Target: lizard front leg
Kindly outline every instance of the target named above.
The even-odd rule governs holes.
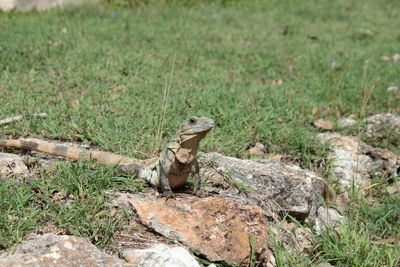
[[[171,197],[173,194],[172,189],[171,189],[167,175],[169,173],[170,169],[170,164],[166,164],[166,162],[160,160],[157,169],[157,174],[159,178],[160,184],[160,188],[164,197]]]
[[[196,195],[200,196],[203,194],[201,190],[201,178],[199,172],[199,164],[197,160],[198,159],[195,159],[191,168],[191,173],[193,180],[194,184],[193,193]]]

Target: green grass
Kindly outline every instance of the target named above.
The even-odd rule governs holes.
[[[95,162],[85,163],[80,162],[74,163],[59,163],[55,169],[41,169],[37,171],[37,179],[24,181],[20,183],[14,182],[12,178],[0,180],[0,249],[7,248],[23,239],[27,233],[33,231],[42,232],[41,226],[48,224],[64,233],[88,238],[95,244],[102,247],[107,246],[114,231],[119,228],[126,217],[123,212],[115,210],[106,202],[107,198],[104,192],[107,189],[113,189],[133,192],[142,189],[141,183],[128,177],[117,175],[114,168],[99,166]]]
[[[152,1],[148,4],[133,0],[120,1],[120,5],[133,7],[127,10],[114,5],[72,7],[38,13],[0,13],[0,117],[41,112],[47,112],[50,116],[0,127],[0,138],[27,136],[88,142],[101,149],[140,158],[153,154],[157,149],[157,128],[162,111],[164,89],[176,57],[165,120],[163,144],[171,137],[182,120],[192,115],[208,116],[215,119],[216,127],[202,143],[202,151],[220,151],[231,156],[248,157],[247,148],[256,142],[263,142],[268,153],[290,154],[303,167],[326,174],[327,147],[318,143],[312,121],[319,118],[334,120],[341,116],[363,117],[382,112],[398,112],[399,98],[385,89],[389,86],[400,85],[400,64],[380,60],[381,55],[391,56],[399,52],[400,38],[400,2],[395,0],[335,1],[298,1],[294,0],[245,2],[241,1],[208,1],[202,4],[197,1]],[[106,188],[138,190],[134,181],[116,175],[112,169],[78,163],[62,164],[56,169],[37,172],[35,180],[16,184],[7,179],[0,180],[0,245],[7,248],[41,225],[50,222],[66,232],[88,237],[96,244],[105,246],[114,229],[119,228],[120,218],[112,217],[103,192]],[[317,253],[308,256],[310,261],[328,260],[341,266],[355,264],[364,258],[369,261],[363,266],[376,266],[383,262],[390,266],[399,254],[398,248],[373,243],[376,237],[399,235],[399,226],[390,211],[399,200],[381,194],[375,197],[380,204],[375,208],[358,202],[359,212],[344,231],[345,238],[338,238],[333,231],[319,241]],[[386,137],[370,140],[372,145],[384,147],[399,152],[399,137],[391,133]],[[73,197],[69,205],[54,202],[53,197],[58,192]],[[366,82],[373,82],[375,86],[368,102],[363,106]],[[357,134],[358,128],[338,130],[343,134]],[[344,249],[359,251],[359,255],[348,255]],[[282,80],[282,85],[273,85],[273,80]],[[379,221],[384,214],[389,214],[386,221]]]

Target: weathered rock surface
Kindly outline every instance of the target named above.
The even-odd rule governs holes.
[[[378,148],[374,148],[361,141],[356,137],[350,136],[343,136],[337,133],[322,133],[317,135],[317,138],[322,142],[330,142],[333,146],[330,156],[333,160],[331,171],[331,175],[346,189],[350,188],[354,178],[354,182],[357,187],[366,186],[370,184],[371,174],[384,174],[388,172],[394,175],[399,175],[400,169],[400,158],[395,154],[385,149]]]
[[[24,163],[23,159],[19,156],[14,154],[6,153],[0,153],[0,176],[1,174],[8,175],[24,175],[29,173],[28,169]]]
[[[334,123],[332,121],[324,119],[320,118],[322,119],[320,119],[313,121],[313,125],[317,128],[319,128],[325,130],[333,130],[334,126]]]
[[[118,257],[111,256],[99,250],[85,238],[80,238],[72,236],[62,235],[46,234],[36,238],[23,242],[17,246],[15,250],[8,255],[0,257],[0,266],[5,267],[29,266],[42,267],[60,266],[67,267],[73,267],[77,266],[86,267],[106,266],[108,267],[133,266],[117,258]]]
[[[260,155],[265,153],[265,146],[261,143],[257,142],[254,146],[249,149],[248,152],[251,154],[256,154]]]
[[[270,223],[271,230],[274,234],[275,238],[279,241],[284,244],[285,248],[295,253],[305,253],[310,252],[313,248],[316,241],[314,237],[312,236],[311,231],[308,231],[304,228],[298,227],[295,223],[282,221],[278,223]]]
[[[357,123],[357,121],[355,119],[351,118],[339,118],[337,122],[338,126],[342,128],[351,126]]]
[[[287,212],[301,220],[306,219],[311,223],[315,221],[316,212],[320,204],[319,200],[323,195],[327,185],[325,181],[312,172],[304,170],[297,166],[293,165],[288,165],[275,161],[267,159],[258,159],[244,160],[226,156],[216,153],[209,153],[205,154],[201,154],[202,162],[209,162],[201,170],[202,177],[208,182],[215,186],[208,190],[213,190],[224,196],[232,197],[247,204],[256,204],[262,206],[267,215],[283,212]],[[245,187],[248,189],[240,190],[232,187],[230,184],[236,184],[236,188]]]
[[[23,11],[27,11],[32,9],[43,10],[51,8],[60,6],[64,6],[68,4],[76,3],[80,3],[85,2],[82,0],[0,0],[0,10],[7,11],[9,11],[15,9]],[[92,1],[94,0],[89,0]]]
[[[385,131],[390,131],[395,134],[400,135],[400,116],[388,113],[386,114],[377,114],[366,119],[367,126],[366,127],[363,131],[365,136],[369,137],[378,136],[385,136]]]
[[[141,266],[164,267],[201,267],[198,263],[194,258],[185,248],[181,247],[169,247],[163,244],[159,244],[150,248],[144,249],[127,249],[122,252],[122,256],[130,263],[134,264],[134,266]]]
[[[320,234],[327,229],[332,228],[334,228],[341,224],[345,223],[346,221],[345,217],[340,214],[339,212],[334,209],[321,206],[318,210],[318,214],[315,226],[315,230],[317,234]]]
[[[174,239],[191,248],[194,253],[205,257],[211,261],[223,261],[230,265],[239,263],[247,258],[251,251],[249,244],[250,235],[254,241],[258,252],[263,254],[261,257],[267,261],[271,258],[271,252],[267,249],[268,241],[268,229],[265,224],[263,211],[259,206],[244,205],[227,198],[219,197],[208,197],[200,198],[195,196],[183,194],[177,194],[174,199],[157,198],[155,195],[133,194],[127,194],[117,193],[113,204],[120,206],[132,206],[136,212],[141,222],[155,231],[168,238]]]
[[[387,89],[388,92],[400,92],[400,87],[398,86],[389,86]]]

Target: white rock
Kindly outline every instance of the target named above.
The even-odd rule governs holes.
[[[396,92],[400,91],[400,87],[398,86],[391,86],[387,88],[387,91],[392,92]]]
[[[123,256],[128,263],[132,263],[136,266],[168,267],[201,267],[198,263],[194,258],[185,248],[181,247],[169,247],[163,244],[159,244],[150,248],[144,249],[127,249],[122,252]]]
[[[323,142],[329,141],[333,146],[330,154],[330,158],[333,159],[331,170],[331,175],[346,189],[350,188],[354,181],[356,187],[364,186],[370,184],[370,171],[374,168],[373,161],[369,156],[363,153],[367,145],[359,140],[358,138],[350,136],[343,136],[337,133],[322,133],[317,135],[318,139]]]
[[[106,266],[113,267],[131,267],[132,265],[126,263],[115,256],[108,255],[97,248],[86,239],[73,236],[49,234],[38,236],[30,240],[24,241],[0,257],[0,267],[41,267],[56,266],[71,267],[76,266],[89,267],[102,267]]]
[[[13,174],[17,174],[15,175],[22,174],[26,174],[28,173],[28,169],[24,163],[22,158],[19,156],[14,154],[8,153],[0,153],[0,174],[8,175]]]
[[[351,126],[357,123],[357,121],[351,118],[340,118],[337,122],[338,126],[342,128],[346,127]]]
[[[334,228],[341,224],[345,223],[346,221],[345,217],[340,214],[337,210],[331,208],[327,208],[322,206],[318,209],[317,213],[317,217],[315,226],[315,230],[318,235],[320,234],[328,228]]]

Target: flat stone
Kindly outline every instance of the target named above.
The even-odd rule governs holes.
[[[312,236],[311,231],[307,231],[307,229],[298,226],[292,222],[289,223],[283,220],[278,223],[270,223],[271,229],[274,233],[275,238],[283,244],[285,248],[294,253],[306,253],[312,251],[316,241],[314,237]]]
[[[187,246],[196,254],[205,257],[211,261],[222,261],[230,265],[239,263],[248,260],[251,250],[248,238],[252,238],[258,251],[263,252],[265,261],[269,260],[271,253],[268,249],[268,229],[265,224],[265,217],[261,208],[253,205],[243,205],[228,198],[218,197],[208,197],[200,198],[192,195],[176,194],[174,199],[158,198],[154,195],[134,194],[125,194],[119,193],[114,201],[116,206],[123,206],[132,205],[142,223],[168,238],[176,240]]]
[[[399,136],[400,139],[400,116],[393,114],[387,113],[385,114],[378,114],[368,117],[365,121],[367,125],[366,126],[363,130],[363,134],[367,137],[381,136],[385,136],[387,131],[391,131],[391,134],[395,134]]]
[[[251,204],[260,205],[269,217],[279,213],[288,213],[300,220],[306,220],[312,224],[315,218],[317,209],[321,205],[319,199],[323,197],[327,184],[324,180],[311,171],[304,170],[295,165],[284,164],[270,159],[256,159],[246,160],[225,156],[218,153],[201,153],[201,160],[208,163],[200,170],[201,175],[205,181],[212,184],[212,188],[206,189],[219,193],[220,195],[230,197],[245,204]]]
[[[357,123],[358,122],[354,119],[350,118],[340,118],[337,122],[338,126],[342,128],[351,126]]]
[[[317,138],[322,142],[330,142],[332,146],[332,151],[329,157],[333,160],[331,170],[330,170],[332,177],[334,177],[344,189],[350,188],[354,181],[355,186],[359,188],[361,187],[368,186],[371,182],[371,174],[386,174],[388,171],[394,175],[398,176],[400,171],[400,159],[396,154],[386,149],[374,148],[361,141],[357,137],[349,136],[343,136],[337,133],[322,133],[317,135]]]
[[[264,145],[258,142],[247,151],[251,154],[263,154],[265,153],[265,149]]]
[[[169,247],[163,244],[158,244],[146,249],[127,249],[122,252],[122,257],[130,263],[135,264],[135,266],[141,266],[164,267],[201,267],[198,263],[194,258],[189,252],[189,251],[182,247]]]
[[[316,128],[319,128],[325,130],[333,130],[334,126],[333,122],[329,120],[323,119],[322,118],[314,121],[313,122],[313,123]]]
[[[134,266],[124,262],[116,257],[106,254],[98,249],[86,239],[73,236],[49,234],[46,234],[23,242],[16,247],[16,248],[0,258],[0,266],[5,267],[14,267],[18,266],[23,267],[33,267],[56,267],[60,266],[67,267],[73,267],[77,266],[86,267],[121,267]]]
[[[89,1],[95,2],[95,0],[0,0],[0,10],[7,11],[9,11],[15,9],[22,11],[28,11],[34,9],[41,10],[45,10],[51,8],[63,6],[70,4],[79,4],[85,2],[91,2]]]
[[[21,156],[15,154],[7,153],[0,153],[0,174],[9,175],[25,175],[29,173],[28,169],[25,164]]]
[[[315,227],[316,234],[320,234],[327,229],[332,229],[337,227],[341,224],[345,223],[346,221],[345,217],[341,215],[338,211],[332,208],[324,207],[321,206],[318,210],[318,214]]]

